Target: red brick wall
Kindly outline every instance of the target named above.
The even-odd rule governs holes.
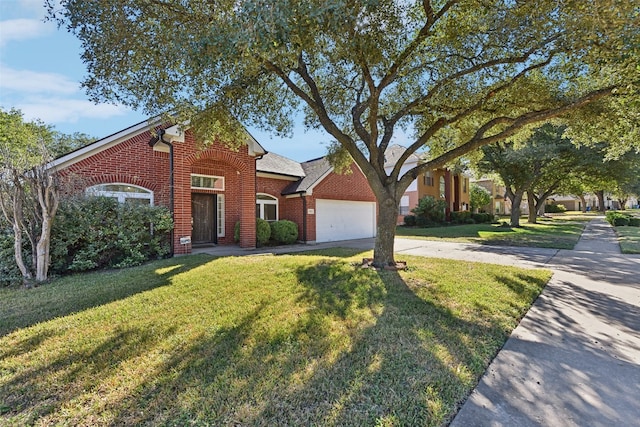
[[[319,183],[313,190],[313,197],[317,199],[351,200],[358,201],[377,201],[365,177],[356,165],[352,163],[351,170],[351,174],[346,174],[340,175],[334,172],[332,172]]]

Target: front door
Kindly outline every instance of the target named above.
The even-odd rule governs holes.
[[[192,241],[195,244],[210,243],[217,243],[217,194],[192,194]]]

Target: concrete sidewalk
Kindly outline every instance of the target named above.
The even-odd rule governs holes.
[[[550,268],[555,273],[540,296],[507,341],[453,421],[450,427],[483,426],[640,426],[640,255],[621,255],[613,229],[599,217],[588,224],[574,250],[504,247],[396,238],[395,246],[398,260],[404,254],[465,260],[533,268],[537,267]],[[221,256],[296,252],[341,246],[371,251],[374,244],[373,238],[313,245],[300,245],[252,250],[222,247],[193,250]]]
[[[600,218],[589,223],[574,250],[561,250],[545,265],[554,271],[553,278],[489,367],[479,383],[450,426],[640,426],[640,255],[621,256],[612,228]]]

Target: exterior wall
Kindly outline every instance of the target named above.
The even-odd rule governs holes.
[[[418,181],[418,199],[427,196],[433,197],[437,200],[444,200],[446,203],[447,215],[452,211],[469,210],[470,194],[469,188],[470,184],[468,176],[461,174],[453,174],[451,171],[444,169],[431,170],[432,180],[431,186],[427,184],[427,180],[426,173],[419,176]],[[443,198],[440,189],[440,178],[444,179],[445,188]]]

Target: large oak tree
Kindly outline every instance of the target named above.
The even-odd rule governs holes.
[[[50,16],[81,39],[88,75],[83,84],[96,101],[116,101],[153,114],[169,110],[178,123],[188,118],[195,131],[210,139],[213,134],[232,143],[241,142],[240,124],[261,126],[287,135],[299,109],[303,110],[306,125],[326,130],[336,142],[332,154],[348,153],[365,174],[378,201],[379,211],[374,262],[381,265],[393,261],[393,242],[399,201],[406,188],[421,172],[441,166],[481,146],[502,140],[529,124],[561,115],[614,95],[624,98],[633,95],[638,83],[639,18],[637,5],[627,0],[426,0],[413,2],[404,0],[182,0],[63,0],[50,3]],[[400,129],[414,137],[393,171],[385,172],[384,152]],[[413,152],[427,149],[429,160],[401,174],[403,163]]]

